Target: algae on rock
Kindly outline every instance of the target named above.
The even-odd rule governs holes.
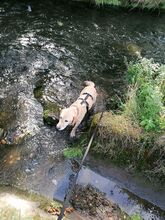
[[[57,120],[59,113],[60,109],[58,105],[56,103],[46,102],[43,105],[43,118],[46,123],[50,125],[54,125],[56,120]]]

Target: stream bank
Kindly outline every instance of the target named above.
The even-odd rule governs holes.
[[[72,0],[74,1],[83,2],[93,4],[99,7],[103,6],[108,7],[106,6],[115,7],[120,7],[129,9],[133,10],[138,9],[157,10],[161,10],[162,8],[162,12],[164,12],[165,6],[165,4],[163,0],[139,0],[141,1],[137,0],[104,0]]]

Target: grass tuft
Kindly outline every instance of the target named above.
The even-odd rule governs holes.
[[[162,8],[163,9],[165,8],[165,4],[164,0],[130,0],[132,1],[128,0],[95,0],[96,5],[110,5],[126,7],[136,8],[149,9],[158,9]]]
[[[83,155],[83,149],[79,147],[71,147],[73,148],[68,148],[64,149],[63,153],[64,157],[71,159],[74,158],[81,158]]]
[[[95,0],[96,4],[97,5],[110,4],[110,5],[119,6],[120,4],[120,0]]]

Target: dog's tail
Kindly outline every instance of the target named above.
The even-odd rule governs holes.
[[[90,86],[91,86],[95,87],[95,83],[91,81],[84,81],[85,85]]]

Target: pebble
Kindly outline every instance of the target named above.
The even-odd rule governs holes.
[[[31,6],[30,5],[26,6],[28,7],[27,10],[28,12],[32,12]]]
[[[0,142],[2,144],[7,144],[6,140],[4,139],[3,138]]]

